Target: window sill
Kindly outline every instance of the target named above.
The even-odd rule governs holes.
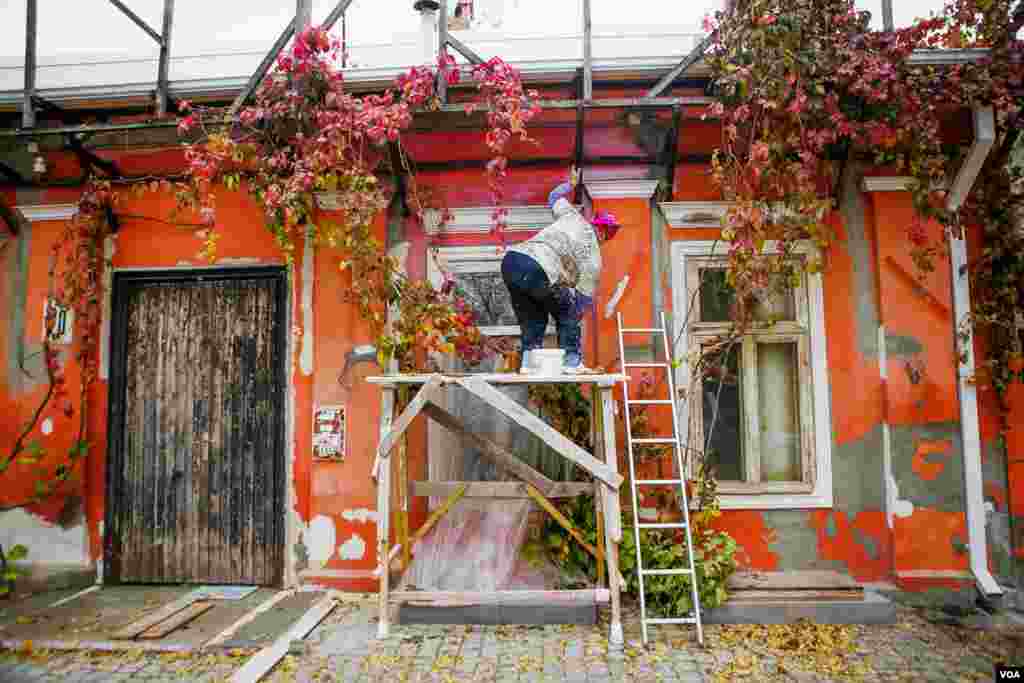
[[[779,510],[806,509],[829,509],[833,507],[833,498],[830,490],[828,493],[820,492],[802,493],[734,494],[720,493],[719,497],[721,510]]]

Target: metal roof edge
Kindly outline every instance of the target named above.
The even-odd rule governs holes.
[[[79,103],[85,106],[93,102],[119,100],[132,101],[151,96],[156,87],[156,80],[145,82],[97,86],[39,89],[37,95],[56,104]],[[628,75],[653,77],[678,63],[678,56],[652,57],[648,56],[597,60],[594,64],[594,76],[613,80]],[[231,97],[241,91],[249,77],[239,77],[171,81],[169,88],[170,95],[178,99],[217,96]],[[528,61],[511,62],[513,66],[519,69],[526,83],[571,80],[583,65],[583,59]],[[933,66],[963,64],[980,60],[989,54],[989,49],[916,50],[910,57],[909,64],[921,66]],[[345,79],[355,92],[388,87],[407,65],[386,67],[345,69]],[[23,90],[0,91],[0,110],[12,111],[19,108],[23,99]],[[690,76],[703,77],[709,73],[699,63],[685,73]]]

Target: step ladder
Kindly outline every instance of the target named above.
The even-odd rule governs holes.
[[[686,477],[683,460],[683,447],[680,440],[673,367],[669,361],[672,357],[669,342],[669,335],[664,312],[660,316],[661,327],[648,328],[623,328],[622,313],[617,311],[618,342],[621,364],[624,374],[634,368],[660,369],[665,371],[668,399],[632,399],[629,394],[629,381],[623,384],[627,449],[629,465],[636,561],[639,580],[639,592],[641,611],[642,639],[646,647],[648,640],[648,625],[692,623],[696,626],[698,643],[704,645],[697,581],[693,557],[693,543],[689,518],[689,505],[685,483]],[[654,575],[689,575],[693,613],[691,617],[648,618],[646,613],[645,578]],[[640,541],[640,531],[648,529],[684,529],[688,566],[668,569],[644,569]],[[638,486],[679,485],[683,521],[679,523],[641,523],[639,517]],[[637,480],[635,445],[671,444],[674,448],[678,479],[665,479]],[[634,438],[631,432],[631,406],[670,405],[672,414],[672,437]],[[625,334],[660,334],[662,338],[665,362],[626,363],[624,338]]]

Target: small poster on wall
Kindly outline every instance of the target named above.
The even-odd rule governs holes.
[[[317,409],[314,415],[313,436],[313,443],[314,457],[321,459],[342,460],[345,452],[345,410],[343,406],[322,406]]]
[[[70,345],[73,340],[73,331],[74,311],[59,305],[55,299],[48,298],[44,301],[43,320],[43,335],[48,338],[49,342],[56,345]],[[52,326],[47,336],[47,318],[51,314],[53,318]]]

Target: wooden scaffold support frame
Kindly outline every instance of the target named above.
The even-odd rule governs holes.
[[[611,603],[610,641],[612,647],[621,648],[623,641],[619,595],[624,583],[618,568],[618,544],[622,537],[619,490],[624,478],[619,474],[615,439],[613,391],[616,384],[628,380],[624,374],[609,374],[545,376],[509,374],[436,374],[379,375],[366,380],[383,388],[378,449],[371,473],[377,484],[377,576],[380,580],[378,637],[389,636],[391,605],[404,603],[426,605],[514,604],[542,598],[546,603],[573,604]],[[392,592],[391,572],[393,563],[401,557],[399,572],[407,570],[417,544],[456,503],[462,498],[531,499],[553,518],[599,562],[598,587],[590,591],[498,591],[492,592],[408,591],[401,585]],[[420,413],[471,443],[484,457],[520,481],[486,482],[408,482],[403,435]],[[442,408],[439,399],[446,389],[457,385],[533,434],[559,454],[595,477],[593,483],[554,482],[488,438],[470,431],[459,419]],[[594,454],[586,451],[518,403],[496,389],[494,384],[545,384],[568,383],[591,385]],[[599,534],[597,547],[587,543],[571,523],[552,505],[551,499],[570,497],[593,493]],[[444,501],[414,534],[409,535],[407,511],[410,495],[444,497]],[[398,456],[398,544],[389,548],[392,495],[392,449]],[[397,390],[411,386],[421,387],[395,420],[394,416]]]

